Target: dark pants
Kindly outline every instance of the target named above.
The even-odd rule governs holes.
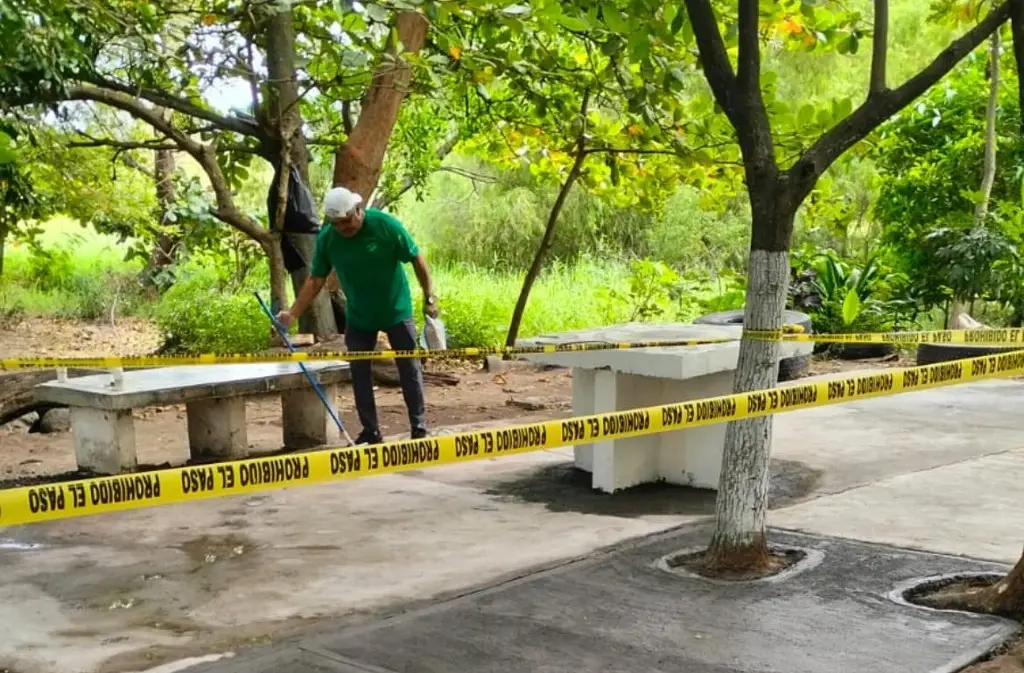
[[[409,415],[411,429],[425,431],[426,427],[423,377],[419,360],[414,358],[395,358],[403,395]],[[373,387],[371,360],[358,360],[350,363],[356,409],[364,431],[379,433],[379,429]],[[417,328],[412,318],[384,330],[391,348],[395,350],[412,350],[416,348],[415,337]],[[346,333],[346,345],[349,351],[370,351],[376,348],[378,331],[368,331],[358,330],[349,323]]]

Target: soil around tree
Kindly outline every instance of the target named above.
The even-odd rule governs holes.
[[[912,588],[904,593],[904,597],[908,602],[925,607],[942,610],[954,610],[972,612],[982,612],[981,603],[986,591],[998,582],[1003,577],[999,575],[965,577],[957,576],[925,583]]]
[[[986,614],[991,614],[993,610],[988,609],[990,589],[1003,579],[1004,575],[992,574],[993,575],[955,576],[921,584],[904,592],[903,598],[912,604],[939,610],[952,610]],[[990,653],[986,658],[960,671],[960,673],[1024,673],[1024,633],[1021,633]]]
[[[684,570],[707,579],[742,582],[764,579],[777,575],[803,561],[807,555],[803,550],[770,546],[764,565],[758,569],[743,567],[732,568],[718,564],[714,567],[708,567],[708,550],[678,554],[668,558],[666,562],[669,568]]]

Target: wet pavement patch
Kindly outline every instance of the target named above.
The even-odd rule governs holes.
[[[1002,619],[920,609],[890,601],[887,594],[900,582],[947,572],[988,572],[1004,570],[991,564],[838,539],[772,532],[773,544],[815,550],[823,556],[820,563],[781,582],[723,584],[671,575],[658,567],[658,561],[679,550],[697,548],[708,540],[710,529],[705,524],[659,535],[519,580],[374,623],[318,637],[312,644],[358,670],[424,673],[460,671],[518,673],[595,670],[646,673],[737,673],[751,671],[786,671],[790,673],[833,673],[837,671],[899,671],[903,673],[955,671],[1017,633],[1018,624]]]
[[[654,515],[711,516],[715,510],[715,491],[661,482],[647,483],[621,490],[612,495],[591,489],[592,475],[578,468],[568,461],[542,465],[509,478],[504,475],[477,481],[473,485],[496,499],[543,504],[549,511],[579,513],[630,518]],[[769,506],[773,509],[793,504],[811,495],[821,479],[823,472],[797,461],[773,459],[771,463],[771,490],[769,494]]]

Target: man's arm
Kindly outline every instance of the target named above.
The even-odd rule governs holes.
[[[432,280],[430,275],[429,268],[423,255],[419,253],[412,260],[412,264],[417,278],[424,294],[424,310],[426,314],[436,318],[438,314],[438,307],[433,293]],[[433,298],[434,303],[430,303]]]
[[[317,296],[325,284],[326,278],[310,275],[303,285],[291,308],[285,311],[281,311],[277,316],[277,320],[287,329],[295,320],[299,318]]]

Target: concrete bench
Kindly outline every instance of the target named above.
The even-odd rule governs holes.
[[[739,341],[698,346],[571,352],[523,356],[532,362],[572,368],[572,403],[574,416],[612,412],[730,394],[739,352]],[[717,489],[720,473],[726,423],[683,430],[574,446],[575,466],[592,474],[592,488],[610,493],[644,483],[663,481],[703,488]],[[517,342],[526,346],[627,342],[740,337],[742,327],[677,324],[628,324],[599,329],[548,335]],[[780,358],[811,354],[813,343],[783,343]]]
[[[127,371],[117,376],[103,374],[44,383],[36,387],[37,400],[69,406],[78,468],[101,474],[116,474],[137,468],[136,439],[133,421],[133,409],[185,403],[190,454],[193,459],[240,458],[248,455],[246,416],[246,398],[271,393],[280,393],[282,411],[283,443],[286,448],[305,449],[340,441],[338,430],[297,363],[258,363],[205,366],[189,366]],[[319,361],[305,364],[310,372],[317,378],[332,405],[337,396],[339,382],[348,379],[348,362]]]

